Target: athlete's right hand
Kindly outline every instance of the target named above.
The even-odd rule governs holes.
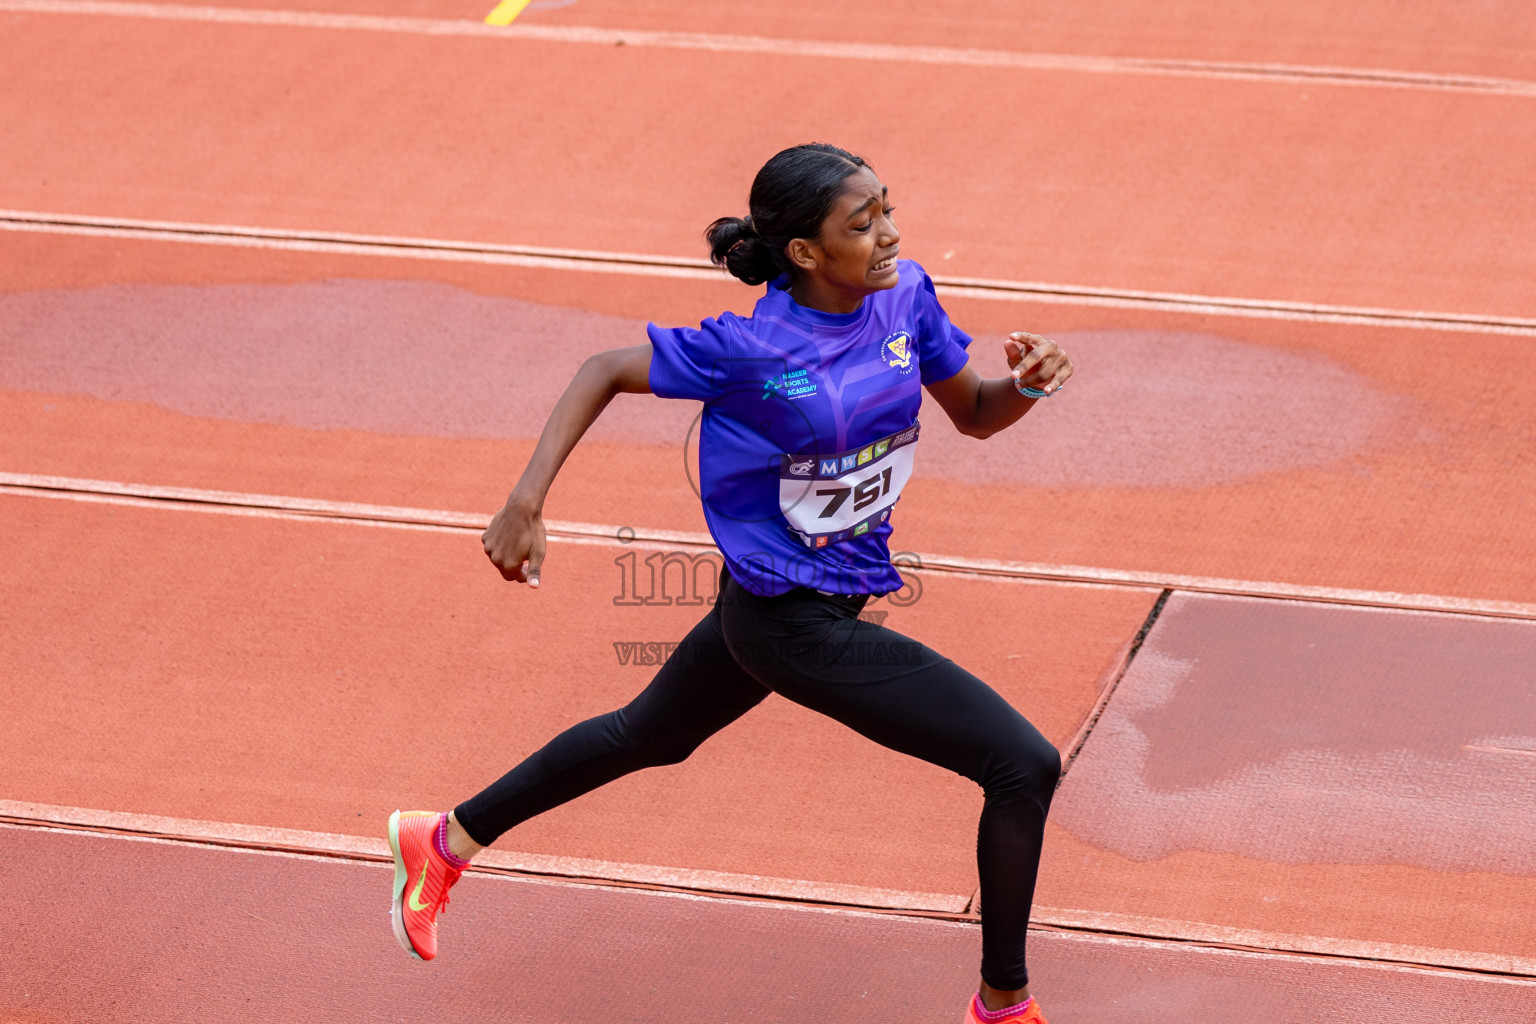
[[[497,513],[482,536],[485,553],[498,569],[505,580],[526,583],[535,588],[539,586],[540,571],[546,548],[546,535],[541,513],[509,498],[507,504]]]

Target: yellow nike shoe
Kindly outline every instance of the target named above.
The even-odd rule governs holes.
[[[396,810],[389,818],[388,835],[395,866],[391,915],[394,933],[402,948],[421,960],[432,960],[437,954],[437,916],[449,903],[448,891],[460,878],[462,870],[449,864],[436,850],[435,835],[445,815],[434,812]]]

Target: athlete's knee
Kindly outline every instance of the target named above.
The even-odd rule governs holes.
[[[639,753],[647,767],[658,767],[679,764],[686,760],[702,744],[702,739],[684,735],[671,735],[652,739]]]
[[[691,731],[675,727],[661,728],[632,713],[628,707],[611,713],[605,729],[612,743],[626,753],[636,767],[657,767],[681,763],[693,753],[706,737],[694,735]]]
[[[989,797],[1009,795],[1025,796],[1048,804],[1061,774],[1062,766],[1060,752],[1033,727],[1021,722],[1021,727],[1013,730],[992,757],[987,775],[981,782]]]
[[[1045,792],[1053,794],[1062,774],[1063,766],[1060,751],[1041,736],[1039,742],[1035,745],[1036,773]]]

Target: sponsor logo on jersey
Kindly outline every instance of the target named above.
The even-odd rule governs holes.
[[[868,532],[870,528],[870,523],[868,522],[858,524],[853,531],[853,536],[858,536]]]
[[[790,462],[789,471],[792,475],[801,476],[807,476],[812,474],[814,467],[814,463],[812,459],[799,462]]]
[[[863,465],[873,459],[873,446],[868,446],[859,452],[857,458],[857,465]]]
[[[828,460],[821,460],[820,473],[824,476],[836,476],[839,472],[839,460],[835,458]]]
[[[881,440],[873,446],[874,456],[878,458],[885,455],[889,448],[889,440]]]
[[[856,468],[858,458],[857,454],[851,454],[842,457],[841,462],[841,469],[845,471]]]
[[[828,536],[823,535],[816,538],[815,542],[815,546],[819,548],[827,546],[829,540]]]
[[[818,390],[818,383],[810,378],[809,371],[804,369],[787,372],[776,377],[769,377],[764,383],[763,399],[778,395],[794,400],[815,395]]]
[[[883,360],[891,367],[904,374],[909,373],[913,367],[916,356],[916,344],[911,335],[904,331],[897,331],[882,342],[880,353]]]

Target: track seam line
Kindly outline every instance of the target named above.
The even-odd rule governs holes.
[[[821,900],[791,895],[768,895],[722,889],[694,888],[595,875],[555,873],[476,862],[466,869],[466,873],[526,880],[551,884],[649,892],[705,900],[761,904],[878,917],[902,917],[974,925],[978,919],[958,912],[877,906]],[[0,825],[19,829],[79,833],[104,838],[119,838],[214,849],[260,853],[363,864],[392,864],[390,853],[379,854],[237,840],[81,824],[0,814]]]
[[[726,281],[726,272],[702,258],[321,231],[279,229],[0,209],[0,230],[261,248],[281,250],[433,260],[714,281]],[[1164,311],[1178,313],[1536,337],[1536,318],[1363,307],[994,279],[931,275],[941,293],[964,298]]]
[[[275,9],[233,8],[94,0],[0,0],[0,11],[11,12],[377,32],[440,37],[462,37],[608,46],[625,46],[894,63],[1102,74],[1176,77],[1403,89],[1515,96],[1536,96],[1536,83],[1523,80],[1461,74],[1255,62],[1123,57],[1013,51],[973,48],[784,39],[758,36],[521,23],[501,26],[478,21],[330,13]]]
[[[1108,706],[1173,593],[1173,589],[1163,588],[1141,626],[1130,643],[1111,680],[1105,688],[1069,746],[1056,787],[1059,790],[1080,752]]]
[[[1184,948],[1269,959],[1320,960],[1346,964],[1363,969],[1390,969],[1421,973],[1450,974],[1526,986],[1536,981],[1536,962],[1526,970],[1504,970],[1493,967],[1301,948],[1266,946],[1219,939],[1207,939],[1133,930],[1108,924],[1093,925],[1062,923],[1031,917],[1030,930],[1090,940],[1095,938],[1118,939],[1158,946]],[[465,869],[468,873],[558,885],[638,892],[705,901],[740,903],[851,916],[898,918],[973,927],[981,920],[973,913],[883,907],[658,884],[597,876],[555,874],[476,863]],[[317,848],[76,823],[17,815],[0,809],[0,825],[26,830],[78,833],[105,839],[116,838],[220,850],[239,851],[359,864],[390,864],[390,854]],[[1508,961],[1526,966],[1519,958],[1467,955],[1460,950],[1423,950],[1456,957]],[[1193,922],[1167,922],[1206,928],[1213,933],[1239,930]],[[1343,941],[1347,944],[1411,951],[1421,948]],[[1276,935],[1280,939],[1331,942],[1327,937]],[[1036,907],[1048,917],[1075,913],[1054,908]],[[1240,933],[1257,937],[1271,933]]]
[[[1165,921],[1170,926],[1191,926],[1187,935],[1172,934],[1177,928],[1155,931],[1139,931],[1107,922],[1117,918],[1140,921],[1164,920],[1122,915],[1079,912],[1046,907],[1035,907],[1046,916],[1039,920],[1031,916],[1031,929],[1100,936],[1122,936],[1132,939],[1254,954],[1263,957],[1288,957],[1410,970],[1424,970],[1471,975],[1488,980],[1523,985],[1536,984],[1536,961],[1519,957],[1354,940],[1252,931],[1189,921]],[[1268,938],[1295,943],[1309,940],[1338,947],[1334,950],[1308,948],[1300,945],[1266,946],[1229,939],[1196,937],[1195,931],[1203,931],[1211,937],[1225,932],[1246,935],[1255,939]],[[1388,950],[1404,953],[1444,954],[1445,960],[1414,960],[1386,954]],[[1104,919],[1105,923],[1094,925],[1066,923],[1071,916]],[[1060,915],[1063,923],[1052,922],[1049,917]],[[1381,951],[1376,954],[1365,952],[1372,947]]]
[[[1536,605],[1434,595],[1360,590],[1077,566],[1020,563],[915,552],[919,561],[909,567],[914,571],[930,570],[968,578],[1047,582],[1123,588],[1158,589],[1260,599],[1299,601],[1424,614],[1448,614],[1519,620],[1536,620]],[[334,522],[368,526],[478,534],[488,525],[491,517],[479,514],[119,482],[79,478],[0,472],[0,494],[246,515],[311,522]],[[625,548],[638,542],[678,545],[698,550],[714,550],[713,537],[705,533],[550,520],[545,525],[551,536],[566,542]],[[621,540],[620,531],[632,531],[631,537]]]
[[[760,901],[839,908],[883,915],[919,916],[961,921],[977,919],[963,910],[963,894],[937,894],[883,889],[876,887],[703,870],[492,850],[484,851],[468,871],[512,877],[698,895],[745,901]],[[156,840],[195,846],[282,854],[365,863],[393,863],[392,856],[383,838],[311,833],[310,841],[298,830],[226,825],[227,834],[216,834],[207,828],[221,823],[186,822],[203,828],[195,833],[127,822],[135,815],[113,812],[91,812],[75,808],[59,808],[67,814],[20,813],[14,801],[0,801],[0,822],[23,828],[53,829],[97,835]],[[126,819],[118,823],[73,820],[92,817]],[[238,833],[272,833],[269,838],[242,837]]]
[[[1067,746],[1067,753],[1062,759],[1062,767],[1054,791],[1059,791],[1078,755],[1109,703],[1173,591],[1163,588],[1137,633],[1123,648],[1109,676],[1109,682],[1104,685],[1093,707]],[[979,886],[972,894],[965,907],[967,912],[980,913],[980,891]]]

